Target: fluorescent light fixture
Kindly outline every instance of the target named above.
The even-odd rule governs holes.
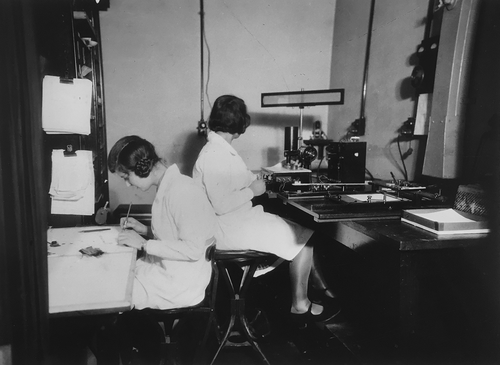
[[[340,105],[344,104],[344,95],[345,89],[330,89],[326,90],[317,90],[301,91],[283,92],[261,93],[261,107],[299,107],[301,108],[310,106],[325,105]]]

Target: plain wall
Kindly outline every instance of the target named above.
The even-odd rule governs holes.
[[[205,21],[206,45],[204,49],[204,120],[208,119],[211,104],[217,96],[228,93],[242,97],[247,103],[252,119],[252,125],[242,137],[233,143],[250,168],[255,170],[278,163],[283,157],[283,132],[286,125],[299,125],[300,110],[296,108],[260,108],[260,93],[335,88],[346,88],[345,105],[313,107],[303,109],[304,139],[310,138],[313,121],[320,120],[329,138],[338,141],[344,137],[350,124],[361,115],[361,100],[371,0],[328,0],[224,1],[214,0],[205,3]],[[201,118],[200,91],[200,29],[199,2],[194,0],[157,1],[139,2],[131,0],[112,1],[108,11],[101,13],[108,142],[108,150],[122,135],[137,134],[156,144],[159,153],[171,163],[177,163],[184,173],[189,174],[199,151],[206,141],[195,133],[197,124]],[[420,0],[377,0],[375,4],[370,51],[365,112],[367,133],[360,139],[367,142],[367,169],[373,177],[389,179],[392,171],[397,178],[404,178],[405,167],[411,181],[418,171],[419,139],[405,140],[397,144],[398,130],[408,118],[414,116],[416,94],[408,79],[416,63],[415,51],[424,37],[428,2]],[[155,191],[145,193],[126,187],[122,180],[110,175],[110,207],[125,203],[151,203]],[[402,164],[400,152],[409,154]]]
[[[404,167],[399,151],[404,154],[411,148],[413,152],[404,160],[409,180],[413,180],[415,173],[418,169],[419,139],[401,140],[399,147],[397,141],[399,130],[407,119],[415,115],[416,101],[415,89],[411,86],[409,78],[416,63],[415,53],[418,46],[424,38],[427,13],[429,2],[421,0],[377,0],[375,3],[370,48],[365,110],[366,124],[366,134],[359,140],[367,142],[367,154],[366,169],[376,178],[391,179],[391,171],[399,179],[404,178]],[[361,103],[371,1],[337,0],[331,70],[331,84],[346,88],[345,105],[330,107],[328,129],[328,135],[336,141],[344,137],[352,122],[361,116]]]
[[[261,93],[289,91],[329,89],[336,0],[277,0],[273,1],[213,0],[204,2],[206,43],[204,64],[205,82],[204,120],[208,119],[212,102],[221,94],[233,94],[245,99],[252,118],[252,125],[242,137],[233,143],[250,168],[257,170],[264,166],[274,165],[283,159],[283,143],[284,127],[290,125],[299,126],[299,108],[260,108]],[[200,87],[201,62],[200,55],[200,3],[196,0],[164,0],[148,1],[118,0],[111,2],[110,8],[101,14],[101,23],[108,151],[121,136],[136,134],[147,139],[157,146],[159,154],[167,159],[168,163],[177,163],[183,173],[190,174],[197,155],[206,140],[197,135],[196,127],[201,118]],[[152,202],[155,191],[145,193],[133,188],[127,188],[120,178],[110,175],[110,207],[131,202],[146,204]],[[309,138],[313,122],[319,120],[328,124],[328,106],[304,108],[304,138]]]

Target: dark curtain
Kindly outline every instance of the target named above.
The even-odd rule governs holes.
[[[34,6],[37,0],[0,0],[0,44],[2,48],[0,52],[0,157],[0,347],[7,350],[10,346],[13,364],[26,365],[43,363],[47,348],[48,304],[46,231],[47,227],[47,192],[42,178],[44,169],[43,162],[43,134],[41,124],[41,89],[40,62],[37,53]]]

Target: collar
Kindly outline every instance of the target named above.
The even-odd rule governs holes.
[[[160,187],[165,187],[165,189],[168,189],[170,185],[171,185],[175,178],[181,174],[179,169],[177,165],[173,164],[168,167],[167,168],[158,187],[158,190],[160,190]]]
[[[212,131],[210,131],[207,137],[207,140],[211,143],[221,147],[229,152],[233,155],[238,155],[237,151],[233,148],[231,144],[230,144],[223,138],[216,133]]]

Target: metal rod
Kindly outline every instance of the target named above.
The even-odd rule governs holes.
[[[365,64],[363,80],[362,98],[361,102],[360,115],[360,119],[365,119],[365,108],[367,89],[367,84],[369,64],[370,50],[372,30],[373,20],[374,14],[375,0],[372,0],[371,5],[369,21],[369,28],[367,36],[367,43],[365,59]]]
[[[299,129],[298,142],[298,146],[299,150],[302,146],[303,134],[303,107],[300,107],[300,114]]]
[[[205,120],[204,119],[204,90],[203,92],[204,86],[204,46],[203,42],[204,36],[204,1],[200,0],[200,44],[201,66],[200,89],[200,99],[201,107],[200,105],[201,121]]]

